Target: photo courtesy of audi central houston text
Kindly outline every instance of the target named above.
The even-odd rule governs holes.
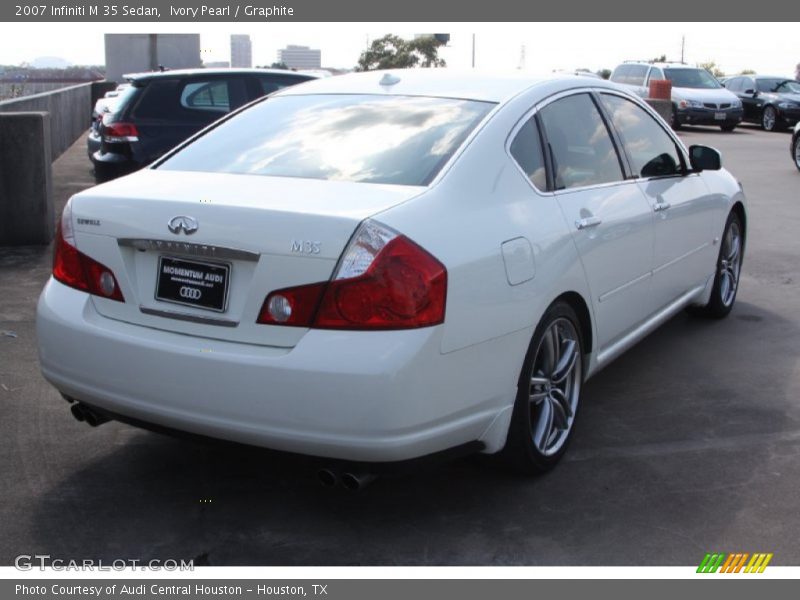
[[[115,419],[331,460],[319,476],[333,484],[344,472],[347,486],[357,488],[381,464],[480,452],[521,473],[536,474],[552,469],[567,452],[581,412],[582,388],[592,376],[682,310],[713,320],[726,317],[735,304],[748,234],[747,200],[741,186],[712,146],[685,143],[637,93],[600,79],[568,75],[542,78],[423,69],[368,72],[282,83],[281,88],[217,121],[144,169],[73,195],[57,224],[52,275],[39,300],[35,325],[42,373],[70,404],[73,416],[92,425]],[[148,94],[185,99],[201,92],[186,78],[183,92],[155,89],[170,73],[135,79],[123,95],[143,97],[102,122],[96,164],[113,154],[135,156],[145,148]],[[255,86],[269,84],[272,73],[251,77]]]

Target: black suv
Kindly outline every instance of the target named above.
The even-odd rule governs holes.
[[[97,181],[103,181],[135,171],[151,163],[172,148],[221,117],[253,100],[282,88],[315,78],[311,75],[282,70],[250,69],[192,69],[125,75],[131,85],[109,112],[105,113],[97,124],[93,139],[88,142],[90,146],[100,141],[99,149],[91,154]]]

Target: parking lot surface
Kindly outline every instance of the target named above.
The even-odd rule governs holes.
[[[526,479],[498,470],[481,460],[465,459],[403,476],[382,478],[359,494],[319,486],[312,461],[247,447],[176,439],[112,422],[94,429],[72,419],[67,405],[38,372],[34,325],[36,298],[50,272],[50,248],[0,249],[0,548],[0,565],[10,565],[19,554],[44,554],[63,559],[196,559],[196,565],[697,565],[706,552],[772,552],[774,565],[800,565],[800,239],[800,176],[788,156],[789,135],[742,127],[729,134],[710,128],[687,128],[680,133],[687,144],[703,143],[720,149],[724,165],[741,180],[750,202],[747,247],[737,305],[727,320],[711,321],[680,314],[587,383],[573,444],[563,462],[545,477]],[[83,139],[54,164],[54,184],[58,207],[73,193],[92,183]]]

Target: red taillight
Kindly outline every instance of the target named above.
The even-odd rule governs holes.
[[[122,122],[110,122],[108,118],[103,118],[103,139],[107,142],[111,143],[130,142],[138,141],[138,130],[134,124]]]
[[[332,329],[378,330],[416,328],[436,325],[444,322],[447,282],[447,271],[440,262],[411,240],[401,235],[386,236],[370,259],[367,246],[371,240],[361,244],[357,233],[356,240],[346,252],[340,271],[350,269],[359,275],[343,278],[338,274],[331,281],[275,291],[269,294],[259,315],[258,323]],[[369,261],[365,271],[360,272],[359,262]]]
[[[117,301],[125,302],[114,274],[107,267],[82,253],[64,236],[61,221],[57,226],[52,274],[55,279],[66,285],[94,295]],[[65,218],[69,218],[68,213]]]

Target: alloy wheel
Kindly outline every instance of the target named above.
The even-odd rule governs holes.
[[[769,106],[764,109],[762,116],[762,124],[763,128],[767,131],[774,131],[776,124],[777,117],[774,107]]]
[[[737,221],[732,221],[729,226],[724,237],[719,267],[720,279],[720,298],[723,305],[727,307],[731,305],[735,298],[740,272],[742,239],[739,225]]]
[[[794,141],[794,160],[797,168],[800,170],[800,134],[798,134]]]
[[[579,399],[582,379],[582,370],[580,339],[574,325],[567,319],[562,317],[553,321],[544,334],[534,356],[530,378],[529,395],[530,432],[535,447],[543,456],[550,456],[558,452],[567,439],[572,428]]]

